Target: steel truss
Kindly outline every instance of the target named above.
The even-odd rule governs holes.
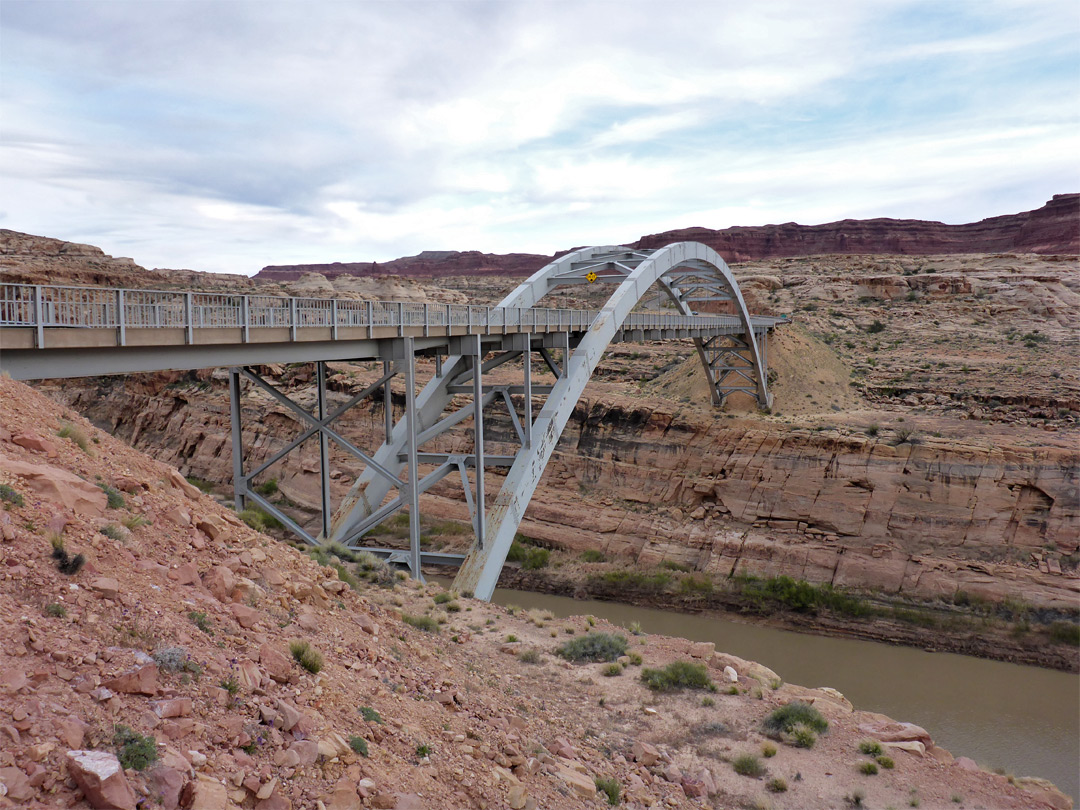
[[[563,285],[605,283],[618,286],[585,333],[555,332],[535,338],[526,333],[504,337],[500,351],[487,360],[480,336],[461,339],[461,350],[440,363],[438,373],[407,406],[406,415],[387,433],[387,440],[374,456],[376,464],[358,477],[335,515],[327,539],[355,547],[363,534],[402,505],[403,494],[385,503],[395,483],[379,469],[398,475],[407,467],[407,480],[417,482],[408,498],[416,504],[418,494],[456,469],[460,473],[476,538],[455,580],[455,588],[489,600],[520,521],[572,410],[608,343],[620,338],[645,339],[645,330],[636,330],[633,309],[655,282],[682,315],[693,315],[699,304],[724,304],[733,308],[744,329],[730,344],[714,338],[694,338],[715,402],[721,406],[732,393],[744,392],[756,397],[761,407],[769,406],[762,332],[756,333],[736,281],[721,256],[699,243],[679,243],[652,252],[615,247],[588,248],[566,255],[534,274],[501,302],[499,307],[532,307],[543,297]],[[521,444],[515,456],[487,457],[484,450],[484,408],[498,400],[506,406]],[[475,443],[471,454],[445,455],[420,452],[417,448],[471,417]],[[484,387],[484,372],[524,355],[522,386]],[[490,465],[511,467],[491,508],[487,508],[483,470]],[[556,376],[556,384],[539,392],[531,383],[532,352],[536,351]],[[410,536],[410,569],[419,576],[418,530]],[[449,410],[455,395],[472,392],[472,405]],[[416,471],[419,463],[439,465],[420,480]],[[520,393],[524,399],[520,419],[510,395]],[[533,400],[544,393],[548,394],[535,418]],[[465,468],[474,469],[474,484],[470,484]],[[406,347],[406,366],[411,365],[411,347]],[[561,349],[558,363],[551,349]]]

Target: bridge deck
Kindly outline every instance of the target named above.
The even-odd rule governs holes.
[[[494,349],[522,339],[510,336],[527,335],[540,342],[560,333],[586,333],[599,311],[302,298],[105,288],[2,284],[0,288],[0,366],[15,379],[38,379],[269,363],[397,358],[403,338],[413,338],[416,350],[457,353],[459,339],[475,334]],[[658,313],[634,313],[628,317],[615,339],[636,341],[699,338],[741,334],[744,330],[737,316],[689,316]],[[761,333],[775,325],[778,318],[754,318],[754,331]]]

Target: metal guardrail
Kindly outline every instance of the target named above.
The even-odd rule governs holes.
[[[336,333],[337,328],[360,327],[450,327],[483,328],[530,327],[584,332],[600,312],[592,310],[532,308],[520,309],[486,306],[387,301],[364,301],[176,291],[18,284],[0,283],[0,327],[70,328],[161,329],[243,328],[247,329],[329,327]],[[738,317],[721,315],[699,316],[633,313],[624,321],[624,329],[728,328],[739,325]],[[776,319],[760,319],[764,329]]]

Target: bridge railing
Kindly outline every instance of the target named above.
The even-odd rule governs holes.
[[[269,295],[126,289],[4,283],[0,285],[0,327],[51,327],[144,329],[167,328],[201,329],[206,328],[357,327],[428,327],[505,328],[581,331],[587,329],[599,312],[591,310],[552,309],[540,308],[522,309],[436,303],[278,297]],[[691,316],[657,313],[632,313],[624,323],[624,329],[657,329],[738,326],[738,317],[725,315]]]

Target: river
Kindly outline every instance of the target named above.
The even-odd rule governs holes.
[[[846,695],[858,709],[875,711],[925,727],[938,745],[990,768],[1001,768],[1018,776],[1043,776],[1080,803],[1080,675],[947,653],[938,653],[868,641],[820,637],[735,621],[721,615],[686,614],[614,603],[499,589],[492,600],[499,604],[546,609],[560,617],[591,614],[625,627],[636,620],[646,632],[714,642],[718,650],[761,663],[777,672],[786,681],[806,687],[831,686]]]

